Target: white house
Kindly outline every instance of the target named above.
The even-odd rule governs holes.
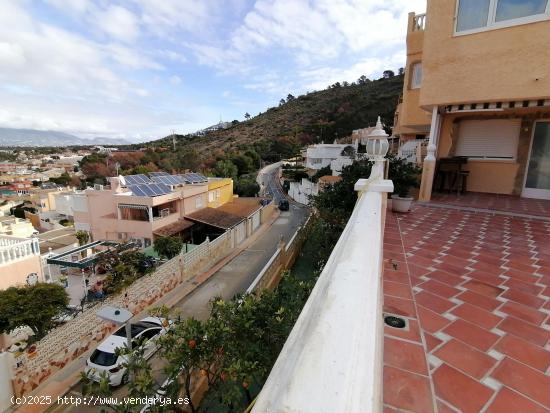
[[[324,144],[324,143],[312,145],[307,148],[305,166],[309,169],[318,170],[330,165],[332,161],[342,158],[350,158],[342,155],[342,151],[348,146],[352,146],[357,150],[357,141],[355,141],[354,145],[346,144],[339,144],[335,143],[331,144]]]

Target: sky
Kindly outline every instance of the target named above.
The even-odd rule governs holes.
[[[377,79],[385,69],[397,70],[405,64],[405,41],[408,11],[425,12],[425,0],[45,0],[0,0],[0,127],[63,131],[85,138],[100,137],[120,138],[136,142],[159,138],[172,133],[189,133],[224,120],[242,120],[246,112],[254,116],[273,106],[290,93],[297,96],[308,91],[320,90],[338,81],[352,82],[362,75]]]

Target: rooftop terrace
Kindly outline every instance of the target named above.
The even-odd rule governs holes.
[[[384,343],[384,412],[542,412],[550,410],[550,343],[550,223],[536,216],[550,210],[550,202],[484,194],[474,194],[463,197],[437,196],[434,201],[440,207],[416,206],[410,214],[388,214],[384,242],[385,269],[383,278],[384,311],[404,317],[408,320],[408,328],[403,330],[385,326]]]
[[[416,204],[409,214],[395,214],[385,208],[385,181],[359,182],[356,186],[361,193],[352,215],[268,378],[253,408],[253,412],[339,412],[356,413],[373,412],[396,413],[536,413],[550,411],[550,230],[550,223],[545,215],[550,202],[480,194],[436,197],[433,204]],[[404,328],[391,327],[381,321],[391,314],[405,322]]]

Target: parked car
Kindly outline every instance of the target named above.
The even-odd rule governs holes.
[[[279,210],[284,211],[288,211],[289,209],[289,204],[288,200],[284,199],[280,201],[279,202],[279,206],[278,204]]]
[[[127,383],[128,379],[128,372],[125,366],[127,359],[127,355],[116,355],[116,349],[123,348],[127,345],[126,329],[123,325],[114,333],[103,341],[90,356],[86,362],[85,374],[91,379],[97,382],[99,382],[105,374],[109,380],[109,385],[116,386]],[[156,341],[159,337],[167,332],[172,322],[163,318],[155,317],[147,317],[137,322],[131,324],[132,347],[141,344],[145,346],[144,355],[146,359],[151,357],[157,349]]]

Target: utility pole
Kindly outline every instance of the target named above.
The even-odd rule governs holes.
[[[173,129],[170,131],[172,132],[172,136],[173,150],[175,153],[176,149],[176,142],[175,133]]]

